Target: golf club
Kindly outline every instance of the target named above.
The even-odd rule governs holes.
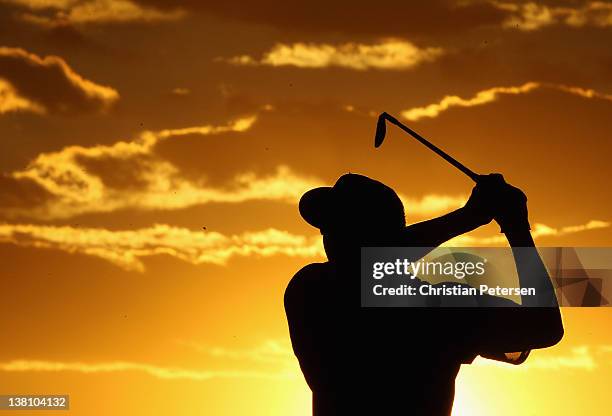
[[[469,177],[475,182],[479,182],[481,175],[474,172],[436,146],[402,123],[394,117],[383,111],[380,115],[377,121],[374,146],[377,148],[383,143],[386,133],[386,120],[393,124],[394,124],[412,136],[424,145],[440,156]]]

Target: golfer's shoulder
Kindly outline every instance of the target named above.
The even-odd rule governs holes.
[[[305,266],[296,273],[289,282],[285,292],[285,303],[297,297],[301,297],[311,290],[315,289],[324,283],[323,280],[328,271],[329,265],[328,263],[313,263]]]

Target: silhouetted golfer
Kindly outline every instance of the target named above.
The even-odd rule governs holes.
[[[395,191],[383,184],[361,175],[349,174],[340,177],[333,187],[318,188],[305,193],[300,202],[300,213],[307,222],[321,230],[328,262],[307,265],[293,277],[285,292],[285,305],[293,348],[307,382],[313,393],[313,411],[316,416],[343,415],[449,415],[452,407],[455,378],[462,363],[471,363],[477,355],[513,363],[522,363],[531,349],[552,346],[563,337],[563,329],[560,314],[549,277],[534,246],[527,217],[526,197],[520,190],[507,184],[500,175],[487,175],[478,183],[464,207],[441,217],[406,227],[403,206]],[[522,306],[545,305],[550,307],[467,308],[361,308],[360,303],[360,246],[394,246],[435,247],[449,239],[488,223],[497,220],[512,247],[529,247],[533,249],[514,251],[520,283],[526,283],[527,270],[531,274],[529,285],[538,287],[539,299],[522,298]],[[517,305],[507,299],[482,296],[477,299],[481,305]]]

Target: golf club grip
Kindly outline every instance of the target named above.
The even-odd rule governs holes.
[[[438,147],[434,145],[414,131],[406,126],[395,118],[390,117],[388,120],[415,138],[424,145],[433,151],[458,169],[469,177],[475,182],[478,182],[480,176],[446,153]]]

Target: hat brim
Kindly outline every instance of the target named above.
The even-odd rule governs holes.
[[[306,192],[301,198],[299,202],[299,212],[306,222],[315,227],[320,229],[324,228],[328,221],[328,217],[332,203],[332,187],[319,187]]]

